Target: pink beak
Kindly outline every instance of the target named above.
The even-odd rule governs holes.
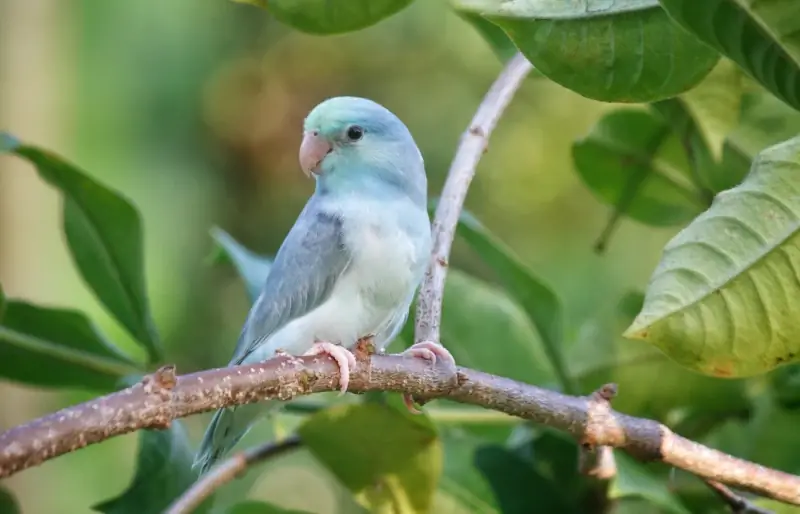
[[[330,143],[320,136],[317,130],[305,132],[299,151],[299,159],[302,170],[306,175],[310,177],[312,173],[318,174],[318,167],[327,154],[332,150]]]

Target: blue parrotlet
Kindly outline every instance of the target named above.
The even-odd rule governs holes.
[[[422,155],[406,126],[391,111],[368,99],[336,96],[316,106],[306,118],[299,158],[303,172],[315,179],[316,188],[277,253],[261,293],[248,314],[230,365],[254,363],[270,359],[280,352],[296,355],[328,354],[339,366],[341,392],[347,391],[350,370],[358,365],[351,350],[359,340],[371,339],[376,351],[382,353],[406,322],[412,298],[423,277],[431,255],[431,230],[427,207],[427,180]],[[217,410],[204,437],[194,465],[204,473],[239,441],[255,421],[276,404],[275,400]],[[453,356],[440,344],[421,341],[402,354],[435,362],[437,357],[454,364]],[[404,396],[407,407],[414,409],[409,396]]]

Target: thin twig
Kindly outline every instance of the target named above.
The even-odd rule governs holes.
[[[302,442],[299,436],[293,435],[279,442],[271,442],[240,452],[225,460],[216,466],[199,480],[175,502],[169,508],[164,514],[187,514],[192,512],[216,491],[221,486],[233,480],[248,468],[269,459],[284,454],[301,446]]]
[[[705,482],[720,498],[730,509],[733,514],[774,514],[773,511],[755,505],[741,496],[735,493],[726,486],[718,482],[711,480],[705,480]]]
[[[355,393],[380,390],[408,393],[424,399],[446,398],[457,402],[485,407],[566,431],[587,446],[609,446],[622,449],[640,460],[659,460],[702,477],[800,506],[800,477],[764,467],[723,453],[679,436],[658,422],[624,415],[588,397],[571,396],[466,368],[458,368],[454,376],[452,367],[439,360],[434,367],[427,361],[394,355],[374,355],[367,361],[361,361],[351,373],[349,390]],[[166,379],[159,378],[160,371],[132,387],[51,414],[0,434],[0,478],[85,446],[140,429],[166,427],[172,420],[202,412],[269,399],[288,400],[296,396],[339,389],[338,366],[327,356],[280,356],[262,363],[203,371],[178,377],[168,370]]]
[[[508,63],[486,94],[468,128],[462,136],[446,180],[436,211],[432,227],[433,237],[432,259],[420,289],[415,328],[415,341],[440,342],[440,326],[444,287],[450,251],[461,211],[479,160],[487,148],[492,131],[523,80],[533,68],[523,54],[517,53]]]

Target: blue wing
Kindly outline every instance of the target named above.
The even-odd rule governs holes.
[[[314,195],[307,204],[281,246],[268,275],[261,294],[251,309],[237,344],[231,364],[239,364],[266,339],[291,321],[308,313],[326,301],[338,279],[347,268],[351,260],[351,255],[343,240],[341,219],[335,215],[324,211],[319,197]]]

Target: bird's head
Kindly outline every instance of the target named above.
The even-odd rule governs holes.
[[[299,153],[300,164],[304,172],[327,187],[353,187],[362,184],[393,186],[412,196],[425,198],[426,180],[422,156],[407,127],[389,110],[370,100],[353,97],[335,97],[322,102],[311,111],[305,120],[303,139]]]

